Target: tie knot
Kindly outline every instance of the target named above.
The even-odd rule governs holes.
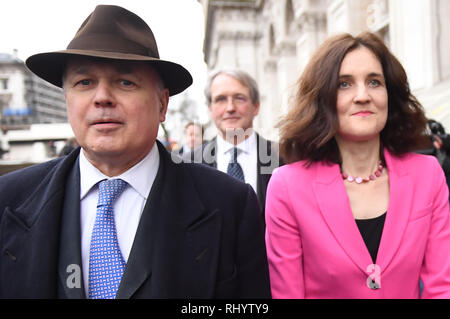
[[[112,179],[110,180],[104,180],[99,183],[99,197],[98,206],[105,205],[111,205],[124,190],[128,184],[121,179]]]
[[[231,159],[231,161],[229,162],[233,163],[237,163],[237,157],[239,153],[240,150],[236,147],[233,147]]]

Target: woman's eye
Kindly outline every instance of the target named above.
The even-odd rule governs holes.
[[[344,81],[343,81],[339,83],[339,88],[345,89],[343,88],[348,88],[350,85],[348,82]]]
[[[381,82],[378,80],[374,79],[369,81],[369,85],[373,87],[377,87],[381,85]]]

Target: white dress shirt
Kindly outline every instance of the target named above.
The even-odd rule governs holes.
[[[244,175],[245,182],[251,185],[255,192],[257,192],[257,148],[256,133],[252,132],[250,136],[242,142],[235,146],[240,150],[238,153],[237,161],[242,168]],[[227,168],[229,163],[232,158],[233,154],[232,150],[234,145],[224,140],[221,135],[218,135],[216,139],[217,143],[216,155],[217,169],[223,172],[227,173]]]
[[[183,155],[184,154],[190,153],[193,149],[191,149],[188,145],[183,145],[182,147],[183,151]]]
[[[96,209],[98,198],[98,187],[97,183],[105,179],[111,179],[120,178],[129,184],[114,203],[114,213],[117,232],[118,243],[124,260],[127,261],[129,256],[140,219],[142,213],[158,170],[160,161],[158,148],[155,142],[150,152],[137,164],[119,176],[109,177],[102,173],[88,161],[82,150],[79,157],[80,177],[80,207],[81,239],[81,252],[84,284],[86,295],[88,295],[89,259],[91,236],[95,221],[96,215]]]

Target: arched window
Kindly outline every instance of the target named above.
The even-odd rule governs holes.
[[[275,34],[273,25],[270,25],[269,32],[269,52],[272,56],[274,54],[275,44]]]
[[[290,33],[291,27],[294,21],[294,8],[292,2],[292,0],[286,0],[285,7],[285,33],[288,35]]]
[[[450,79],[450,46],[448,42],[450,38],[450,1],[446,0],[438,0],[438,20],[437,24],[438,36],[438,48],[440,75],[440,80],[445,80]]]

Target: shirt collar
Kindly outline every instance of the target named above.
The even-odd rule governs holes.
[[[256,133],[253,131],[249,137],[242,142],[237,145],[236,146],[230,143],[223,139],[223,137],[219,134],[218,133],[217,140],[217,148],[219,154],[219,151],[222,155],[230,153],[231,151],[234,147],[238,148],[241,152],[248,153],[250,153],[254,148],[256,144]]]
[[[188,153],[194,150],[192,149],[187,145],[184,145],[182,146],[183,150],[184,153]]]
[[[123,173],[118,176],[113,177],[109,177],[105,175],[88,161],[84,154],[83,149],[80,153],[79,161],[80,175],[80,199],[83,199],[97,183],[105,179],[119,178],[125,181],[146,200],[152,186],[158,170],[160,158],[158,148],[156,142],[149,153],[138,163]]]

